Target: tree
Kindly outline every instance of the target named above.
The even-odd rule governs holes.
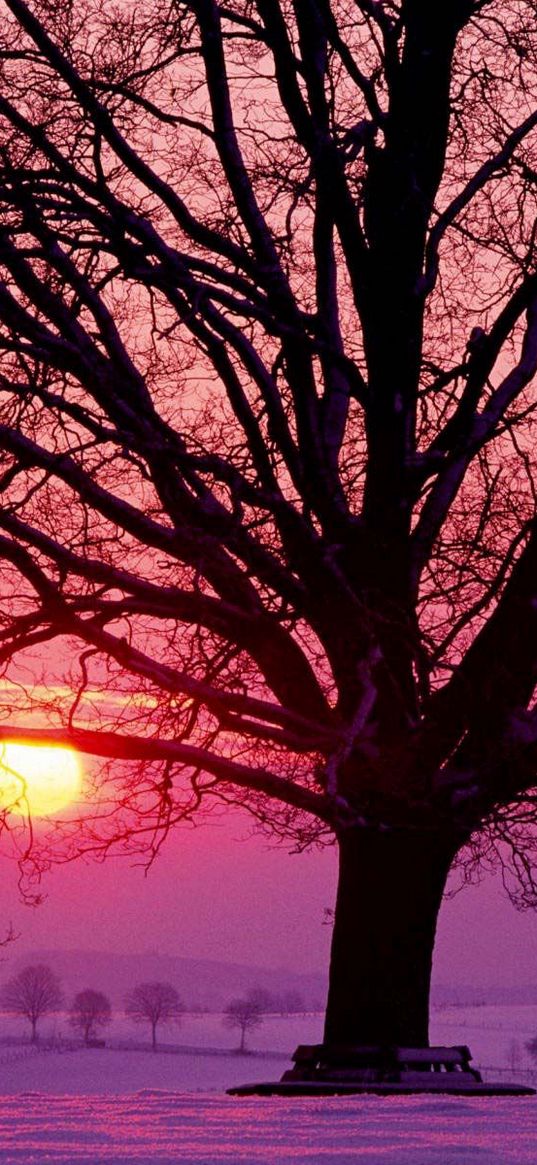
[[[522,1053],[522,1049],[519,1041],[513,1038],[509,1043],[507,1051],[507,1058],[510,1069],[514,1072],[520,1069]]]
[[[278,1002],[278,1009],[282,1015],[287,1015],[300,1013],[304,1013],[307,1009],[306,1003],[301,993],[295,990],[289,990],[282,995]]]
[[[263,1021],[263,1007],[257,1000],[251,996],[231,1000],[225,1009],[224,1016],[224,1023],[226,1027],[240,1030],[240,1042],[237,1050],[241,1054],[246,1053],[246,1034],[261,1025]]]
[[[279,1001],[277,997],[270,991],[258,985],[256,985],[247,991],[246,996],[247,1001],[253,1003],[257,1008],[261,1014],[266,1014],[278,1010]]]
[[[78,993],[74,998],[70,1008],[69,1021],[72,1027],[81,1034],[86,1045],[96,1038],[97,1031],[111,1022],[112,1015],[110,1000],[101,992],[88,988]]]
[[[125,1014],[136,1023],[149,1023],[151,1028],[153,1052],[156,1052],[157,1046],[156,1038],[157,1028],[159,1024],[179,1021],[184,1009],[176,990],[172,985],[155,981],[142,983],[136,986],[127,996],[125,1002]]]
[[[31,1039],[34,1044],[38,1040],[37,1027],[38,1021],[45,1015],[56,1012],[61,1009],[63,1002],[63,995],[59,979],[46,964],[27,965],[0,988],[0,1004],[5,1011],[27,1018],[31,1025]]]
[[[536,180],[535,13],[531,0],[355,0],[170,1],[113,7],[92,1],[2,0],[0,295],[3,609],[0,633],[4,740],[62,742],[103,760],[102,787],[83,823],[65,824],[62,855],[147,847],[149,861],[171,829],[219,801],[248,810],[263,828],[299,848],[325,841],[337,844],[340,860],[325,1037],[331,1043],[424,1045],[427,1041],[429,988],[436,919],[452,864],[500,863],[521,905],[533,902],[537,740],[537,534],[534,436],[537,308],[533,212]],[[55,831],[48,851],[20,843],[29,874],[54,856]]]

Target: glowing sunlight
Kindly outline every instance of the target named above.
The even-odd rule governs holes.
[[[82,777],[80,762],[77,754],[69,748],[35,746],[23,744],[7,743],[0,750],[0,807],[24,816],[29,812],[34,817],[51,816],[64,808],[80,796]]]

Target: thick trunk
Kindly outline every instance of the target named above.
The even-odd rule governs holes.
[[[324,1043],[334,1045],[372,1045],[427,1046],[430,980],[437,917],[450,865],[458,847],[452,839],[433,831],[370,831],[362,829],[346,834],[340,841],[340,870],[330,968],[330,979]]]

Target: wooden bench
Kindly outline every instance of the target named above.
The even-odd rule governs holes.
[[[462,1081],[482,1081],[479,1072],[470,1066],[471,1055],[467,1046],[418,1048],[390,1046],[318,1045],[299,1045],[293,1056],[294,1066],[283,1075],[282,1081],[317,1080],[342,1080],[367,1082],[384,1081],[411,1083],[417,1078],[423,1080],[423,1073],[457,1073]]]

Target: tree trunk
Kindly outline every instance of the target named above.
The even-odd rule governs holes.
[[[33,1043],[37,1042],[37,1018],[31,1018],[31,1027],[32,1031],[31,1038],[31,1042]]]
[[[156,1052],[157,1047],[156,1038],[156,1030],[157,1026],[156,1022],[152,1022],[152,1046],[153,1052]]]
[[[430,981],[437,917],[449,869],[459,845],[452,838],[436,832],[394,830],[383,832],[363,829],[349,832],[340,839],[340,869],[331,957],[329,990],[324,1040],[327,1045],[394,1045],[415,1047],[428,1046],[428,1026]]]

